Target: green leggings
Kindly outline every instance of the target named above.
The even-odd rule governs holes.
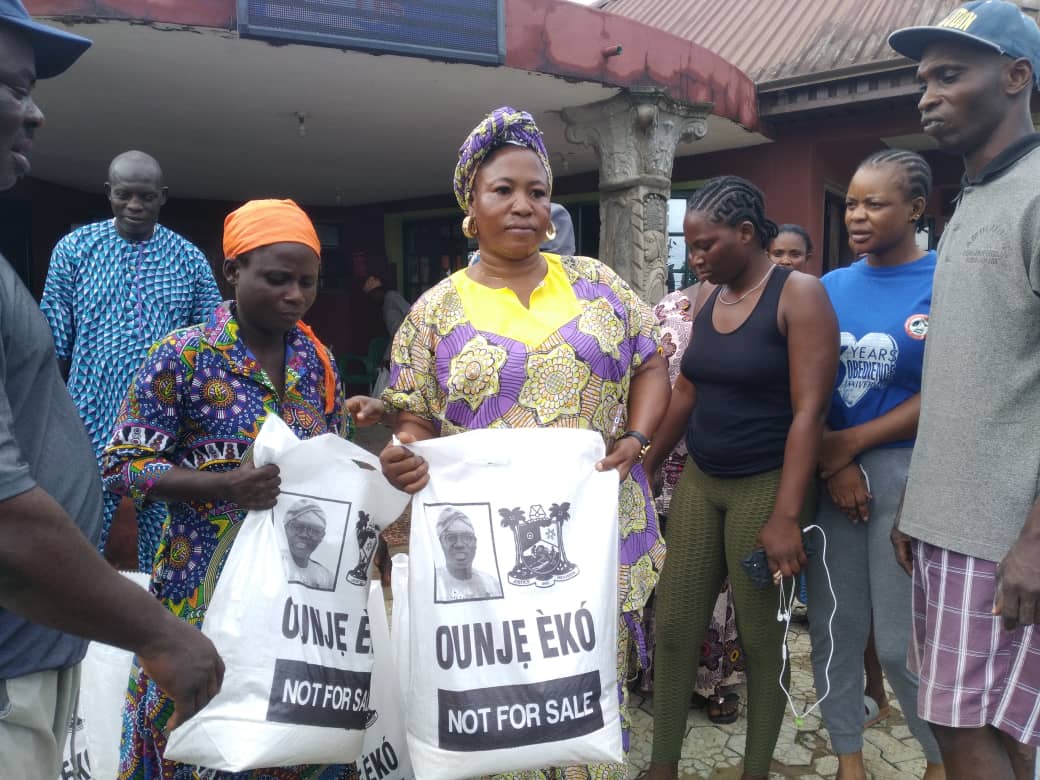
[[[689,458],[672,498],[666,531],[667,557],[657,589],[654,701],[653,762],[673,765],[680,759],[701,644],[724,578],[730,575],[738,631],[745,656],[748,696],[744,771],[755,776],[767,776],[787,701],[778,683],[782,661],[783,624],[777,621],[778,596],[776,587],[756,590],[739,563],[756,545],[756,536],[772,512],[780,479],[780,469],[748,477],[725,479],[705,475]],[[810,488],[799,521],[803,526],[811,522],[815,501],[814,488]]]

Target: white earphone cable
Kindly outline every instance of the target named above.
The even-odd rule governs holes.
[[[824,673],[826,687],[823,694],[800,715],[792,699],[790,692],[784,681],[784,676],[789,658],[788,649],[788,636],[790,631],[791,615],[797,589],[797,578],[791,578],[792,582],[790,596],[785,599],[783,579],[779,582],[780,604],[776,620],[785,623],[783,641],[781,646],[782,662],[779,680],[779,685],[784,693],[791,711],[794,716],[796,727],[801,728],[804,724],[804,718],[817,709],[830,692],[831,688],[830,675],[830,668],[834,652],[833,622],[837,609],[836,597],[826,557],[827,549],[827,539],[824,530],[817,524],[806,526],[803,531],[817,530],[823,541],[818,563],[822,563],[826,576],[832,603],[832,607],[828,622],[828,634],[829,638],[828,653]]]

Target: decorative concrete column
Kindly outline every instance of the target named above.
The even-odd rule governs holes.
[[[666,294],[667,252],[667,209],[675,151],[678,143],[704,138],[707,131],[706,119],[713,104],[687,104],[678,102],[656,90],[628,90],[604,101],[565,109],[562,113],[568,141],[594,147],[600,162],[600,216],[601,222],[599,259],[618,272],[642,298],[653,304]]]

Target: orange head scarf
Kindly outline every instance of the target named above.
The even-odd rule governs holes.
[[[276,243],[288,242],[305,244],[321,257],[321,245],[313,225],[306,213],[292,200],[263,199],[249,201],[226,217],[224,224],[223,246],[225,258],[233,259],[256,248]]]
[[[272,244],[285,242],[302,244],[313,250],[320,260],[321,254],[321,245],[312,222],[303,210],[292,200],[263,199],[250,201],[228,215],[224,223],[223,247],[225,258],[232,261],[254,249]],[[336,380],[327,349],[317,337],[313,330],[301,320],[297,322],[297,327],[312,342],[316,353],[324,368],[325,414],[331,413],[335,407],[336,395]]]

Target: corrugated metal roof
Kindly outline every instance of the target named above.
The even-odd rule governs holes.
[[[627,16],[693,41],[718,54],[739,68],[758,84],[789,78],[793,79],[876,62],[890,62],[900,59],[887,45],[887,36],[891,31],[905,26],[933,24],[961,4],[961,0],[784,0],[607,0],[600,5],[602,10]]]

